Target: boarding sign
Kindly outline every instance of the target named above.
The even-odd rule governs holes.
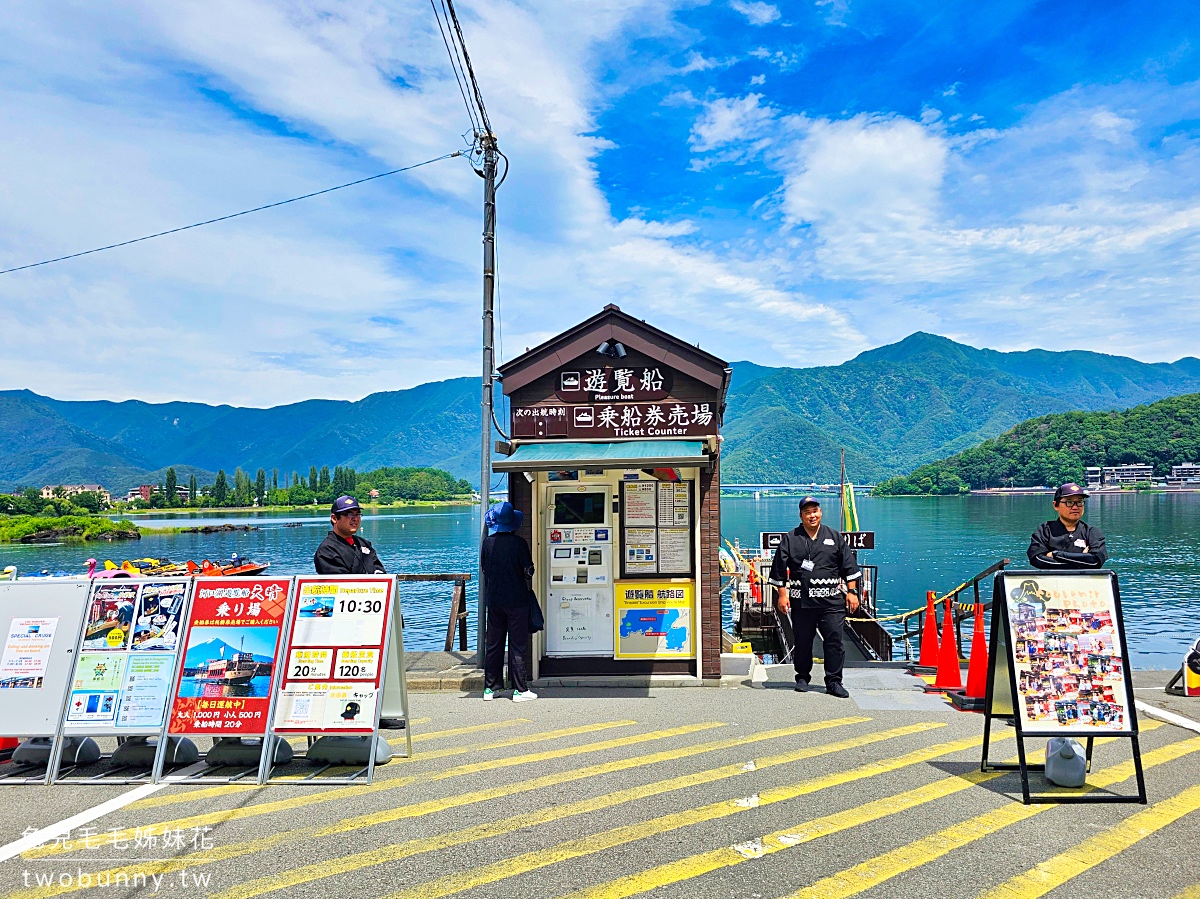
[[[172,703],[169,733],[185,735],[241,736],[263,736],[267,731],[272,692],[291,586],[291,578],[259,578],[223,577],[197,579],[188,624],[182,670]]]
[[[0,584],[0,684],[0,736],[48,736],[56,733],[74,664],[76,648],[85,613],[91,583],[86,581],[47,580],[40,582],[17,582]]]
[[[615,659],[690,659],[695,657],[694,640],[695,600],[694,583],[678,581],[635,581],[615,584]]]
[[[1107,571],[1092,575],[1002,574],[1006,613],[1006,635],[1014,684],[1014,714],[1019,715],[1024,733],[1083,732],[1087,734],[1129,733],[1132,702],[1122,626],[1112,578]]]
[[[389,577],[343,577],[302,577],[297,579],[297,603],[284,656],[285,666],[278,695],[274,724],[275,732],[315,734],[369,734],[375,732],[396,579]]]
[[[127,580],[95,585],[90,596],[78,654],[75,662],[62,732],[82,735],[158,733],[162,728],[177,665],[181,624],[189,596],[190,580],[177,578],[148,581]]]

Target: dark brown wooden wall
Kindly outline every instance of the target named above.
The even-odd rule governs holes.
[[[720,501],[720,452],[713,457],[711,467],[700,470],[700,551],[699,568],[702,585],[700,601],[700,635],[702,651],[703,678],[719,678],[721,674],[721,612],[719,551],[721,542]]]

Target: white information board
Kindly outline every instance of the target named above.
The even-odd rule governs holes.
[[[19,582],[0,584],[0,637],[5,641],[0,656],[0,736],[50,736],[56,733],[62,712],[91,585],[88,581],[48,581],[39,583]]]

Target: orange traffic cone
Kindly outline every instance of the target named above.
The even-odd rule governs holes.
[[[984,711],[986,704],[987,683],[989,662],[987,644],[984,628],[983,603],[977,602],[974,608],[974,617],[972,643],[966,689],[950,692],[949,696],[953,704],[959,709],[965,711]]]
[[[943,620],[943,628],[939,651],[937,675],[933,686],[934,690],[954,690],[961,689],[963,685],[961,676],[959,655],[954,626],[953,598],[948,595]]]
[[[927,605],[920,643],[918,666],[925,668],[934,669],[938,667],[939,649],[936,614],[934,606],[935,591],[927,591]]]

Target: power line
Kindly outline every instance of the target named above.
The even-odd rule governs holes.
[[[462,68],[462,62],[457,52],[457,45],[451,45],[449,17],[443,26],[443,17],[436,0],[430,0],[444,45],[447,51],[458,88],[468,114],[474,138],[482,130],[472,103],[467,94],[466,85],[466,75]]]
[[[303,195],[203,221],[124,241],[38,262],[0,270],[2,275],[51,264],[126,246],[228,220],[304,200],[411,170],[450,158],[462,156],[463,151],[455,151],[426,161],[381,173]]]

